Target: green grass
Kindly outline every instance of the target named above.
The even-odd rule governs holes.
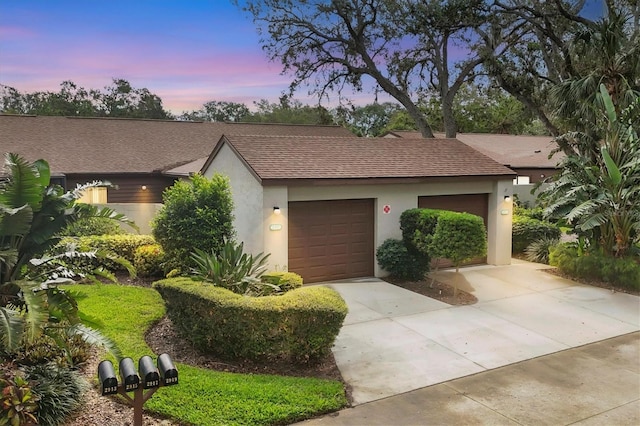
[[[176,386],[160,388],[145,405],[145,410],[169,417],[183,424],[202,425],[277,425],[286,424],[340,409],[346,405],[346,397],[341,383],[337,381],[267,375],[252,375],[225,373],[178,364],[180,384]],[[104,324],[103,333],[115,340],[124,355],[133,358],[135,363],[141,356],[154,354],[144,341],[144,332],[165,315],[163,300],[155,290],[148,288],[113,285],[72,285],[65,287],[86,296],[79,301],[80,310],[85,313],[101,320]]]

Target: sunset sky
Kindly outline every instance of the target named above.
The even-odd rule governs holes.
[[[101,88],[110,84],[112,78],[125,78],[138,88],[145,87],[162,98],[165,106],[175,113],[198,108],[208,100],[221,100],[241,102],[251,105],[252,101],[267,98],[275,102],[281,92],[287,89],[289,78],[280,74],[280,64],[269,62],[260,47],[256,30],[250,18],[227,0],[207,1],[201,0],[177,1],[159,0],[60,1],[11,1],[1,0],[0,5],[0,83],[23,91],[50,90],[57,91],[62,80],[70,80],[86,88]]]
[[[70,80],[83,87],[100,89],[110,84],[112,78],[124,78],[137,88],[145,87],[162,98],[166,108],[177,114],[187,110],[197,109],[210,100],[241,102],[251,106],[252,102],[264,98],[276,103],[280,94],[287,89],[291,77],[280,75],[281,64],[269,62],[259,44],[259,37],[250,17],[226,0],[113,0],[105,1],[83,0],[0,0],[0,83],[24,92],[43,90],[57,91],[62,80]],[[313,103],[302,89],[295,97],[306,103]],[[362,103],[372,102],[374,98],[371,93],[360,99]]]

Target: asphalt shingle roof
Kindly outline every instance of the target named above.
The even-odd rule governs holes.
[[[42,158],[48,161],[53,173],[145,173],[163,171],[208,157],[224,133],[298,136],[311,134],[322,137],[341,137],[353,135],[347,129],[336,126],[320,126],[250,123],[214,123],[127,119],[0,115],[0,153],[17,152],[30,161]]]
[[[310,136],[296,137],[282,137],[231,135],[225,135],[220,144],[228,143],[241,157],[261,180],[287,179],[341,179],[386,178],[450,177],[461,176],[516,176],[513,171],[455,139],[399,139],[350,137],[346,138],[323,138]]]
[[[539,136],[496,134],[458,133],[455,138],[502,164],[518,168],[555,168],[563,157],[562,153],[557,153],[550,160],[548,157],[551,151],[557,147],[551,136]],[[401,138],[420,138],[421,133],[413,131],[394,131],[389,134]]]

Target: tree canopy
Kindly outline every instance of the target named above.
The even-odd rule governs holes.
[[[0,85],[0,112],[14,114],[43,115],[72,116],[145,118],[152,119],[173,119],[172,115],[164,109],[161,98],[151,92],[146,88],[138,89],[133,87],[126,79],[113,79],[112,84],[100,90],[83,88],[68,80],[61,83],[59,92],[45,91],[38,91],[30,93],[22,93],[11,87]]]
[[[376,89],[386,92],[400,103],[415,122],[418,130],[426,137],[433,137],[432,127],[418,105],[424,91],[435,92],[441,101],[446,133],[455,137],[455,123],[452,112],[453,98],[463,83],[473,77],[484,58],[472,51],[461,60],[456,60],[450,53],[450,47],[456,44],[470,45],[475,28],[493,25],[484,1],[451,0],[444,2],[423,2],[387,0],[334,0],[301,2],[290,0],[249,0],[244,3],[244,9],[252,14],[259,31],[263,34],[262,43],[272,60],[280,60],[285,71],[292,74],[291,90],[306,83],[321,100],[335,90],[341,98],[347,86],[359,92],[370,82],[374,82]]]

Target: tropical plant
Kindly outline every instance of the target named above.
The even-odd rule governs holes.
[[[258,279],[266,271],[269,254],[260,253],[256,256],[244,253],[243,248],[243,243],[237,244],[232,241],[225,241],[221,250],[217,255],[214,251],[208,252],[196,248],[192,258],[196,266],[192,271],[194,277],[211,283],[216,286],[223,287],[239,294],[256,295],[263,293],[259,287],[268,287],[272,290],[280,291],[279,286],[266,282],[262,282]]]
[[[627,253],[640,236],[640,139],[637,132],[640,116],[640,98],[636,98],[635,104],[618,114],[606,86],[601,83],[600,93],[603,103],[597,122],[602,129],[603,138],[596,155],[592,152],[568,155],[561,165],[562,171],[546,190],[541,194],[547,204],[545,215],[557,219],[564,219],[572,226],[575,233],[588,242],[589,247],[602,250],[605,254],[620,257]],[[564,136],[574,138],[589,138],[584,132],[575,132]]]
[[[23,377],[18,375],[12,378],[3,376],[0,379],[0,412],[2,416],[0,418],[0,425],[18,426],[23,425],[27,426],[37,424],[37,419],[34,414],[38,406],[38,397],[33,393],[32,388],[33,384],[28,381]]]
[[[61,259],[82,254],[72,251],[51,255],[46,254],[60,239],[59,232],[82,217],[103,217],[130,223],[126,217],[109,209],[100,209],[76,202],[85,187],[79,187],[74,191],[66,192],[59,186],[50,184],[50,168],[44,160],[29,163],[16,154],[7,154],[5,162],[7,179],[0,185],[0,331],[0,352],[11,353],[24,344],[31,344],[47,333],[55,338],[55,333],[62,329],[69,335],[80,335],[90,343],[100,343],[117,354],[115,345],[95,330],[83,325],[74,296],[58,287],[58,283],[68,281],[76,274]],[[90,256],[96,253],[83,254]]]
[[[531,262],[541,263],[545,264],[549,264],[549,256],[551,249],[555,246],[560,242],[560,238],[550,237],[544,237],[534,241],[525,249],[526,259]]]

